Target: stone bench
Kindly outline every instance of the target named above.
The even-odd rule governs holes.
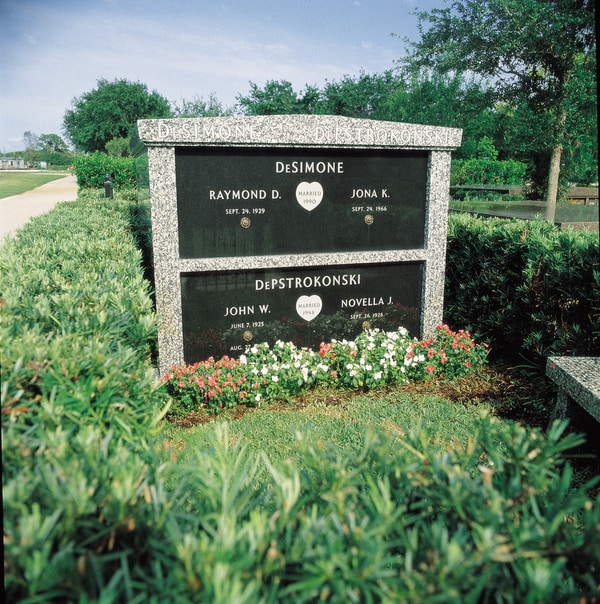
[[[598,201],[599,195],[598,191],[599,191],[598,187],[581,187],[571,186],[568,190],[565,196],[567,200],[576,201],[580,201],[587,205],[595,205]]]
[[[570,416],[570,404],[576,403],[596,420],[600,423],[600,357],[549,357],[546,366],[546,375],[558,386],[557,400],[552,419],[562,419]]]

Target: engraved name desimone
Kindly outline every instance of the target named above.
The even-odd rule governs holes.
[[[298,174],[327,174],[331,173],[342,174],[344,173],[344,161],[293,161],[289,162],[277,161],[275,163],[275,173]]]

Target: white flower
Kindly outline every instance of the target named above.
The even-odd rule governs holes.
[[[263,365],[262,369],[261,370],[262,375],[266,376],[267,375],[269,370],[268,369],[266,365]]]
[[[279,378],[277,375],[273,375],[272,377],[272,381],[274,382],[278,382]]]

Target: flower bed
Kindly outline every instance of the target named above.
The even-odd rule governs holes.
[[[423,340],[411,339],[406,329],[401,328],[394,332],[371,330],[361,333],[354,341],[336,340],[321,344],[318,351],[296,347],[293,343],[278,341],[271,347],[267,342],[252,346],[238,359],[223,357],[218,360],[212,358],[190,365],[175,366],[162,379],[174,400],[173,413],[194,411],[201,407],[213,412],[241,404],[255,405],[266,400],[286,399],[312,387],[334,387],[352,390],[365,390],[403,384],[427,378],[435,374],[451,378],[463,376],[484,364],[487,358],[488,348],[486,344],[476,344],[467,330],[454,332],[446,325],[438,325],[435,337]]]

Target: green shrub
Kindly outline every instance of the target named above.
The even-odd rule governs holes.
[[[476,218],[464,215],[450,215],[445,295],[445,320],[448,324],[464,326],[478,339],[488,342],[493,353],[514,359],[523,356],[530,362],[543,366],[548,355],[597,355],[600,350],[600,277],[598,235],[587,231],[559,230],[549,222]]]
[[[471,440],[440,449],[424,425],[405,437],[367,436],[361,446],[341,451],[300,434],[287,462],[272,463],[266,455],[252,454],[219,423],[210,441],[178,462],[176,448],[161,437],[162,402],[151,380],[148,361],[154,327],[150,298],[130,231],[131,206],[117,198],[112,202],[89,193],[35,220],[2,247],[0,258],[3,496],[5,599],[10,602],[314,602],[394,601],[411,602],[520,602],[577,601],[599,595],[600,504],[585,493],[594,483],[574,486],[563,452],[581,443],[577,436],[562,436],[564,424],[554,425],[546,437],[539,432],[485,418]]]
[[[240,442],[235,443],[224,424],[216,425],[214,441],[191,457],[178,481],[189,489],[190,506],[168,528],[164,550],[177,552],[171,578],[179,585],[178,599],[206,602],[318,602],[521,602],[576,601],[580,595],[597,593],[600,510],[581,489],[570,488],[571,469],[559,467],[563,450],[575,444],[575,437],[559,440],[563,426],[554,426],[547,438],[518,426],[485,420],[471,441],[441,454],[423,426],[392,447],[386,437],[367,436],[363,448],[343,453],[325,443],[316,443],[307,435],[298,435],[294,457],[284,464],[271,464],[266,455],[254,456]],[[262,463],[267,466],[271,477],[264,483],[256,481]]]
[[[492,159],[475,158],[466,160],[453,160],[452,164],[451,181],[451,186],[466,185],[520,184],[525,184],[527,164],[513,160],[507,160],[501,161]]]
[[[77,176],[78,185],[82,189],[87,189],[102,188],[107,174],[110,175],[114,190],[133,189],[137,186],[135,165],[135,161],[133,157],[113,157],[101,152],[97,151],[91,155],[85,156],[78,156],[74,162],[75,172]]]
[[[3,412],[19,418],[18,425],[37,421],[35,413],[42,401],[50,403],[62,414],[74,414],[95,424],[121,425],[124,434],[132,434],[133,425],[147,426],[152,419],[153,396],[148,386],[153,375],[149,362],[156,335],[155,319],[148,284],[142,277],[140,267],[141,256],[128,232],[129,205],[88,196],[76,202],[60,205],[55,211],[32,220],[15,238],[5,243],[0,256],[0,295],[3,305],[0,320],[0,333]]]

